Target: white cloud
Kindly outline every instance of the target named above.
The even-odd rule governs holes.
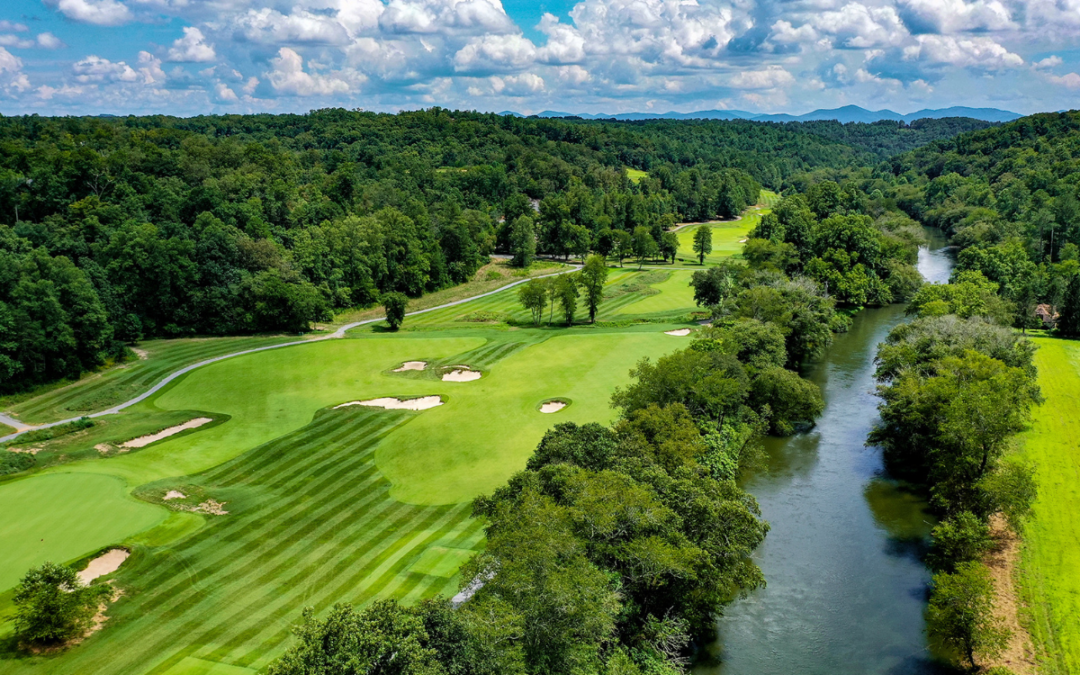
[[[176,39],[168,52],[168,60],[174,62],[193,62],[197,63],[214,61],[216,57],[213,45],[207,44],[204,35],[198,27],[183,27],[183,37]]]
[[[795,82],[795,78],[781,66],[770,66],[761,70],[750,70],[738,72],[729,79],[728,86],[738,89],[769,89],[786,86]]]
[[[140,51],[138,55],[138,63],[139,67],[138,71],[142,77],[142,82],[147,85],[163,83],[167,77],[161,67],[162,61],[146,51]]]
[[[136,82],[139,78],[138,73],[124,62],[112,62],[95,55],[91,55],[73,64],[72,69],[78,82],[85,83],[118,82]]]
[[[933,35],[918,35],[916,44],[903,49],[903,59],[907,61],[918,61],[938,65],[944,64],[981,70],[994,71],[1018,67],[1024,64],[1024,59],[988,37],[972,37],[962,38],[953,36]]]
[[[1052,83],[1063,86],[1069,89],[1080,89],[1080,74],[1072,72],[1062,76],[1052,76],[1049,78]]]
[[[558,18],[549,13],[545,13],[538,27],[547,37],[547,43],[538,50],[539,61],[555,64],[566,64],[579,63],[586,58],[585,40],[581,33],[572,26],[560,23]]]
[[[23,63],[21,59],[11,54],[4,48],[0,46],[0,89],[9,94],[20,93],[29,89],[31,85],[26,75],[22,71]]]
[[[978,0],[971,2],[964,0],[898,0],[904,18],[918,30],[945,33],[980,30],[997,31],[1014,29],[1018,26],[1012,19],[1009,9],[1000,0]]]
[[[343,45],[350,41],[349,31],[339,22],[330,17],[301,10],[287,15],[273,9],[264,8],[259,10],[250,10],[235,20],[235,29],[238,35],[247,40],[258,43],[275,45],[285,43]]]
[[[852,2],[835,11],[827,11],[814,14],[810,21],[817,33],[831,36],[836,46],[844,48],[864,49],[877,47],[898,45],[909,35],[895,9],[891,7],[870,7]]]
[[[133,14],[127,6],[115,0],[46,0],[46,4],[56,8],[66,17],[75,21],[103,26],[114,26],[123,24],[133,19]]]
[[[1035,69],[1048,69],[1056,67],[1062,64],[1063,60],[1058,56],[1052,55],[1032,64]]]
[[[561,66],[555,69],[560,79],[564,83],[573,86],[578,86],[583,84],[592,80],[591,74],[583,67],[576,65],[571,65],[567,66]]]
[[[546,82],[540,77],[532,73],[523,73],[518,75],[498,77],[494,76],[489,78],[492,90],[496,94],[515,97],[527,96],[544,91]]]
[[[490,34],[501,34],[517,32],[518,28],[506,14],[499,0],[390,0],[379,19],[380,26],[389,33],[402,34],[454,33]]]
[[[29,29],[27,25],[6,20],[0,20],[0,32],[27,32]]]
[[[275,92],[286,95],[305,96],[323,96],[335,94],[345,94],[355,92],[366,78],[357,72],[333,71],[326,74],[311,74],[303,70],[303,59],[297,52],[284,46],[279,51],[278,56],[270,60],[273,69],[266,74]]]
[[[38,46],[47,49],[59,49],[67,46],[64,42],[50,32],[44,32],[36,35],[36,41]]]
[[[52,99],[57,96],[68,98],[82,95],[85,91],[85,87],[65,85],[57,88],[47,85],[41,85],[36,90],[38,98],[47,101]]]
[[[31,39],[21,38],[18,36],[10,34],[3,35],[0,35],[0,47],[20,48],[23,49],[34,47],[36,45],[35,41]]]
[[[239,98],[233,90],[224,83],[219,82],[215,84],[214,91],[215,97],[218,101],[225,102],[238,102]]]
[[[515,70],[530,66],[536,58],[537,50],[531,41],[520,35],[489,35],[482,38],[473,38],[453,56],[454,70],[460,72]]]

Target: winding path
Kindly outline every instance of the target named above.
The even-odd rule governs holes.
[[[84,417],[95,418],[117,413],[148,398],[179,377],[194,370],[213,363],[238,356],[286,347],[307,344],[344,337],[346,332],[359,326],[385,320],[385,315],[343,325],[330,335],[244,350],[204,360],[184,367],[170,374],[146,391],[130,400],[104,410],[94,413],[45,424],[32,426],[0,413],[0,423],[17,429],[15,433],[0,437],[0,443],[13,440],[30,431],[45,429],[73,422]],[[481,294],[421,310],[405,313],[406,318],[463,304],[496,294],[535,279],[557,276],[582,269],[580,265],[573,265],[568,269],[549,274],[522,279]]]

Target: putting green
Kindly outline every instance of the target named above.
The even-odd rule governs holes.
[[[688,270],[672,270],[668,279],[658,284],[649,286],[660,293],[647,296],[623,307],[617,312],[620,314],[649,314],[679,310],[690,310],[695,308],[693,288],[689,284],[693,272]]]
[[[164,509],[126,496],[122,480],[108,476],[79,473],[35,476],[0,486],[0,513],[5,514],[0,525],[0,540],[4,552],[0,559],[0,592],[15,586],[28,569],[48,561],[59,563],[70,562],[102,547],[119,543],[132,535],[153,527],[164,520],[169,513]]]
[[[1034,463],[1039,491],[1033,515],[1026,527],[1021,566],[1021,581],[1026,606],[1030,611],[1029,629],[1050,672],[1080,672],[1080,519],[1080,454],[1077,450],[1077,439],[1080,435],[1078,404],[1080,400],[1080,343],[1054,339],[1034,339],[1039,348],[1034,358],[1045,403],[1035,409],[1032,425],[1021,437],[1022,455]]]
[[[409,504],[449,504],[463,502],[500,486],[515,472],[521,470],[545,431],[558,422],[607,422],[615,416],[608,403],[614,387],[629,382],[629,370],[643,355],[655,358],[680,346],[663,334],[663,326],[646,332],[562,335],[518,351],[494,365],[481,380],[429,391],[447,394],[447,404],[425,412],[386,439],[376,450],[377,465],[393,485],[391,496]],[[574,403],[556,414],[539,414],[538,403],[553,398],[570,398]]]

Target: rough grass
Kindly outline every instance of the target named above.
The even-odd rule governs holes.
[[[64,563],[73,561],[96,549],[121,541],[134,534],[152,528],[168,516],[165,510],[133,499],[125,494],[123,482],[115,477],[80,473],[63,473],[33,477],[5,484],[0,491],[0,538],[4,552],[0,557],[0,592],[12,588],[27,570],[46,561]]]
[[[1053,339],[1036,339],[1039,349],[1034,358],[1039,371],[1039,383],[1046,402],[1035,410],[1033,426],[1021,437],[1022,455],[1035,464],[1039,490],[1033,516],[1025,528],[1025,543],[1021,560],[1021,584],[1028,615],[1028,625],[1042,660],[1041,673],[1051,674],[1080,673],[1080,517],[1080,453],[1076,447],[1080,434],[1080,343]]]
[[[88,374],[79,380],[64,386],[32,392],[14,397],[0,398],[0,410],[9,411],[27,424],[46,423],[103,410],[132,398],[173,372],[189,364],[228,353],[295,340],[295,336],[158,340],[141,343],[139,347],[147,352],[147,358],[129,361],[98,373]]]

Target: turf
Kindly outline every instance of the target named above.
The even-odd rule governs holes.
[[[762,216],[771,212],[771,207],[780,201],[780,196],[773,192],[762,190],[758,206],[746,211],[737,220],[709,223],[712,228],[712,252],[705,256],[705,265],[715,264],[726,258],[741,259],[745,239],[751,230],[755,227]],[[693,250],[693,237],[698,225],[690,224],[678,229],[679,246],[677,257],[679,264],[698,264],[698,257]]]
[[[1080,673],[1080,518],[1080,454],[1077,449],[1077,440],[1080,436],[1080,343],[1053,339],[1035,339],[1038,349],[1035,359],[1045,403],[1036,409],[1032,426],[1021,438],[1022,455],[1035,464],[1039,491],[1033,516],[1026,526],[1021,578],[1029,619],[1028,626],[1043,658],[1043,673]]]
[[[0,592],[12,588],[27,570],[46,561],[69,563],[101,547],[119,542],[134,534],[151,528],[165,520],[167,513],[164,509],[133,499],[126,495],[122,481],[108,476],[76,473],[32,477],[6,484],[0,490],[0,513],[5,514],[0,521],[0,538],[5,553],[0,557]]]
[[[470,549],[460,549],[434,546],[425,550],[423,554],[409,567],[409,572],[448,578],[453,577],[464,563],[468,561],[476,552]]]
[[[168,374],[186,365],[217,356],[247,349],[296,340],[296,336],[160,340],[141,343],[139,347],[147,352],[147,358],[134,360],[85,377],[65,386],[0,400],[0,410],[9,411],[28,424],[51,422],[105,409],[134,397],[162,379]]]
[[[664,281],[650,286],[656,293],[642,298],[622,307],[618,310],[618,314],[637,314],[641,315],[683,310],[688,311],[696,309],[693,289],[689,283],[693,272],[685,270],[672,270],[669,277]]]
[[[640,170],[636,169],[628,168],[626,170],[627,176],[630,181],[635,184],[639,183],[641,179],[646,177],[649,174],[645,171]]]

